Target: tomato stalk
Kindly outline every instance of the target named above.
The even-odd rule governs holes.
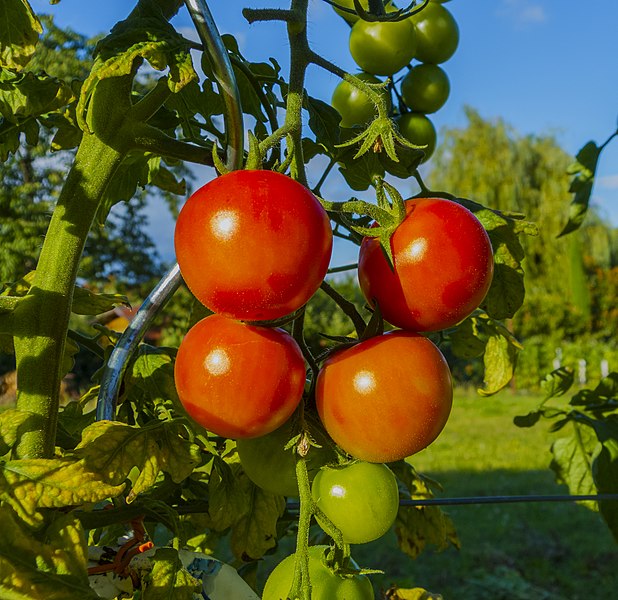
[[[65,371],[63,364],[73,293],[80,260],[87,236],[109,181],[120,164],[128,146],[121,136],[107,136],[85,133],[53,214],[41,252],[32,286],[12,315],[18,383],[17,408],[33,414],[14,451],[18,457],[48,457],[53,455],[60,395],[60,383]],[[110,107],[124,104],[117,98],[130,92],[130,81],[123,77],[111,82],[101,82],[93,99],[92,110],[102,111],[107,117],[108,126],[112,131],[119,126],[118,114]]]

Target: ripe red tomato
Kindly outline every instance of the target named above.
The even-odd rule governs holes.
[[[356,125],[363,125],[375,118],[377,111],[375,106],[368,96],[358,89],[352,84],[344,80],[338,84],[333,93],[331,101],[332,106],[338,111],[341,116],[340,126],[347,128]],[[368,83],[381,83],[381,80],[370,74],[361,72],[355,75],[361,80]],[[380,92],[390,107],[390,95],[385,89]]]
[[[411,17],[414,24],[418,42],[415,57],[419,62],[437,64],[445,62],[455,53],[459,43],[459,28],[455,19],[450,11],[437,2],[431,2],[420,11]]]
[[[375,597],[371,583],[366,575],[339,575],[330,570],[323,562],[328,546],[309,546],[309,576],[312,588],[310,597],[315,600],[374,600]],[[292,554],[278,564],[267,579],[261,600],[286,600],[293,581],[296,554]],[[351,564],[354,569],[359,567],[352,559]]]
[[[397,331],[368,339],[351,348],[337,352],[326,360],[318,376],[316,390],[316,401],[318,412],[327,432],[340,447],[355,458],[369,462],[392,462],[408,457],[426,447],[439,435],[447,421],[452,405],[452,382],[449,368],[441,352],[429,339],[413,332]]]
[[[266,435],[249,439],[238,439],[237,444],[237,450],[243,469],[247,475],[256,485],[269,492],[288,497],[298,497],[299,493],[296,475],[296,460],[295,453],[290,449],[285,449],[286,445],[295,434],[294,425],[294,416],[283,425],[274,431]],[[310,481],[323,465],[336,462],[337,456],[320,424],[309,419],[309,413],[305,411],[306,422],[309,426],[309,434],[319,446],[312,446],[309,450],[307,456],[307,465]]]
[[[317,472],[312,485],[312,495],[318,506],[328,518],[341,532],[345,542],[351,544],[363,544],[380,538],[391,528],[397,515],[399,506],[399,492],[396,477],[386,465],[378,463],[355,462],[344,466],[324,467]]]
[[[319,287],[327,271],[332,249],[332,233],[328,216],[315,196],[301,184],[288,177],[273,171],[241,171],[229,173],[213,180],[195,192],[187,201],[180,212],[175,229],[175,251],[182,275],[188,287],[203,304],[216,313],[233,318],[252,321],[276,319],[290,313],[304,305]]]
[[[175,381],[180,400],[189,415],[204,428],[220,436],[232,438],[246,438],[264,435],[279,427],[291,416],[301,399],[305,381],[305,365],[301,351],[294,339],[282,330],[247,325],[218,315],[211,315],[200,321],[190,329],[181,342],[175,362]]]
[[[370,22],[362,20],[358,20],[351,29],[349,43],[350,52],[355,62],[363,71],[376,75],[392,75],[398,72],[410,62],[415,55],[416,45],[415,28],[410,19],[405,19],[401,21],[389,22]]]
[[[358,272],[361,289],[369,302],[378,304],[385,320],[400,328],[415,331],[437,331],[453,326],[468,316],[480,305],[490,286],[493,273],[493,255],[489,237],[478,219],[467,209],[453,201],[436,198],[418,198],[405,201],[407,216],[391,236],[391,246],[394,262],[394,272],[390,267],[376,238],[366,237],[361,244]]]

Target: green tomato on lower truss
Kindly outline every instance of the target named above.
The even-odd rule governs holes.
[[[353,544],[367,543],[381,537],[393,526],[399,507],[399,494],[397,482],[394,473],[383,463],[355,462],[345,466],[324,467],[315,476],[312,487],[312,495],[318,506],[333,524],[341,531],[345,543]]]
[[[328,546],[310,546],[309,551],[309,575],[311,586],[311,600],[376,600],[371,583],[365,575],[350,575],[342,576],[332,571],[324,562]],[[263,591],[262,600],[284,600],[290,598],[289,594],[293,581],[296,554],[292,554],[276,566],[267,580]],[[351,567],[358,568],[355,562],[351,561]]]

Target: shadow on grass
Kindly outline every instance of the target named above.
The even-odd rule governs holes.
[[[414,561],[397,550],[396,541],[393,534],[375,542],[352,548],[352,554],[361,566],[385,570],[385,575],[371,576],[377,590],[386,589],[392,582],[404,587],[421,587],[444,596],[445,600],[531,600],[580,600],[592,598],[618,598],[618,548],[608,529],[597,513],[571,502],[549,503],[497,504],[453,506],[444,509],[453,520],[461,542],[461,550],[450,548],[440,554],[428,548]],[[443,497],[508,495],[567,494],[566,488],[555,484],[550,471],[515,471],[503,469],[486,472],[456,471],[431,473],[444,487]]]

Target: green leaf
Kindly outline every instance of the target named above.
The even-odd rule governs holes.
[[[330,105],[320,100],[307,96],[304,102],[304,108],[308,111],[309,117],[308,125],[315,135],[317,143],[323,146],[334,156],[337,152],[336,148],[340,141],[340,133],[339,122],[341,118],[338,112]]]
[[[384,168],[377,154],[373,153],[367,153],[358,158],[351,159],[350,153],[346,153],[348,160],[341,160],[339,170],[345,179],[348,185],[354,190],[363,191],[369,188],[373,183],[376,177],[383,177],[385,173]]]
[[[79,521],[70,514],[54,522],[47,532],[43,541],[39,541],[19,524],[7,507],[1,507],[0,512],[0,527],[2,531],[0,538],[0,596],[7,599],[18,598],[30,599],[37,598],[45,598],[51,600],[96,600],[99,596],[90,588],[87,573],[87,549],[85,536]]]
[[[237,558],[247,561],[259,559],[269,550],[275,547],[279,536],[277,530],[277,522],[284,512],[285,508],[285,498],[268,492],[255,485],[251,484],[251,492],[249,496],[249,503],[245,514],[233,528],[231,538],[231,548]]]
[[[571,182],[569,190],[574,196],[570,204],[569,209],[568,221],[558,236],[560,237],[576,230],[580,227],[584,220],[587,213],[597,167],[598,161],[602,148],[598,147],[595,142],[590,141],[581,148],[576,157],[576,162],[570,167],[568,172],[574,176]]]
[[[541,411],[531,411],[527,415],[519,416],[515,416],[513,420],[515,425],[522,428],[526,428],[534,426],[539,420],[542,415]]]
[[[1,465],[0,476],[0,499],[11,507],[23,521],[31,525],[41,524],[43,517],[38,511],[42,508],[59,508],[96,502],[119,495],[124,487],[123,482],[111,484],[103,479],[102,475],[88,466],[83,462],[71,457],[50,459],[23,459],[8,461]]]
[[[481,356],[485,350],[487,338],[482,332],[476,317],[469,317],[459,324],[455,330],[449,336],[453,353],[460,358],[471,359]]]
[[[32,417],[31,413],[14,408],[10,408],[0,413],[0,456],[6,455],[16,443],[20,429],[27,426],[27,421]]]
[[[127,297],[120,294],[98,294],[86,288],[76,286],[74,292],[72,310],[73,314],[86,315],[96,315],[104,313],[111,310],[117,306],[123,305],[129,308],[131,308]]]
[[[92,93],[100,80],[114,77],[125,76],[131,74],[137,61],[146,60],[153,69],[160,71],[170,68],[167,79],[169,89],[175,94],[199,77],[193,67],[189,48],[185,40],[163,16],[152,11],[147,15],[140,14],[120,22],[114,26],[109,35],[100,42],[95,50],[95,62],[90,74],[82,86],[77,109],[78,117],[84,127],[83,116]]]
[[[591,470],[592,458],[597,450],[598,441],[592,430],[588,427],[577,423],[573,423],[574,428],[572,437],[559,438],[550,446],[553,457],[550,467],[554,472],[558,482],[566,484],[571,494],[581,495],[596,494],[596,489]],[[596,510],[596,502],[586,502],[588,507]]]
[[[434,545],[439,550],[445,549],[451,545],[458,549],[461,545],[451,519],[437,506],[400,506],[394,527],[400,549],[412,558],[416,558],[425,548],[429,544]],[[429,485],[438,485],[426,477],[420,476],[408,462],[401,461],[389,465],[398,479],[406,488],[411,499],[422,499],[433,498],[433,493]]]
[[[170,548],[159,548],[150,559],[153,566],[151,573],[148,575],[142,597],[143,600],[194,600],[194,594],[199,594],[202,590],[202,583],[191,576],[182,563],[177,550]]]
[[[30,117],[36,117],[56,110],[70,103],[73,99],[73,93],[70,87],[62,81],[44,73],[36,74],[29,72],[14,72],[6,70],[0,70],[0,113],[4,119],[17,124]]]
[[[179,483],[188,477],[200,460],[199,448],[180,435],[184,427],[176,421],[157,422],[139,427],[135,427],[122,423],[107,421],[98,421],[84,430],[82,440],[75,450],[75,454],[92,470],[100,474],[102,479],[112,485],[118,485],[126,479],[134,467],[139,471],[127,500],[129,502],[153,485],[161,472],[167,472],[174,482]]]
[[[574,373],[572,369],[568,367],[560,367],[547,375],[541,383],[541,387],[544,392],[545,399],[548,399],[564,395],[571,387],[574,381]]]
[[[410,589],[405,589],[394,586],[388,590],[388,600],[443,600],[442,595],[429,592],[427,590],[418,587]]]
[[[537,235],[538,231],[535,225],[521,219],[519,215],[512,215],[489,209],[475,202],[465,199],[455,199],[473,212],[487,231],[492,245],[494,256],[494,274],[490,288],[483,302],[482,307],[491,317],[497,320],[501,320],[513,317],[522,304],[525,293],[522,263],[525,255],[520,239],[520,235]]]
[[[6,67],[16,69],[20,69],[26,66],[34,53],[39,36],[43,31],[41,23],[29,4],[27,0],[2,0],[2,17],[0,21],[0,67]]]
[[[496,330],[488,339],[483,358],[484,366],[484,386],[478,390],[478,393],[484,396],[492,395],[504,388],[512,378],[514,372],[518,350],[518,346],[513,340],[512,336],[504,333],[504,330]]]
[[[212,524],[212,528],[216,531],[222,531],[236,524],[247,513],[251,486],[249,480],[242,472],[241,466],[237,463],[229,465],[222,460],[216,459],[208,484],[209,496],[209,514]]]
[[[592,474],[595,485],[599,494],[618,494],[618,414],[608,415],[605,420],[598,420],[595,424],[595,432],[601,445],[594,457],[592,465]],[[618,501],[599,501],[599,511],[609,527],[614,537],[618,542]]]

